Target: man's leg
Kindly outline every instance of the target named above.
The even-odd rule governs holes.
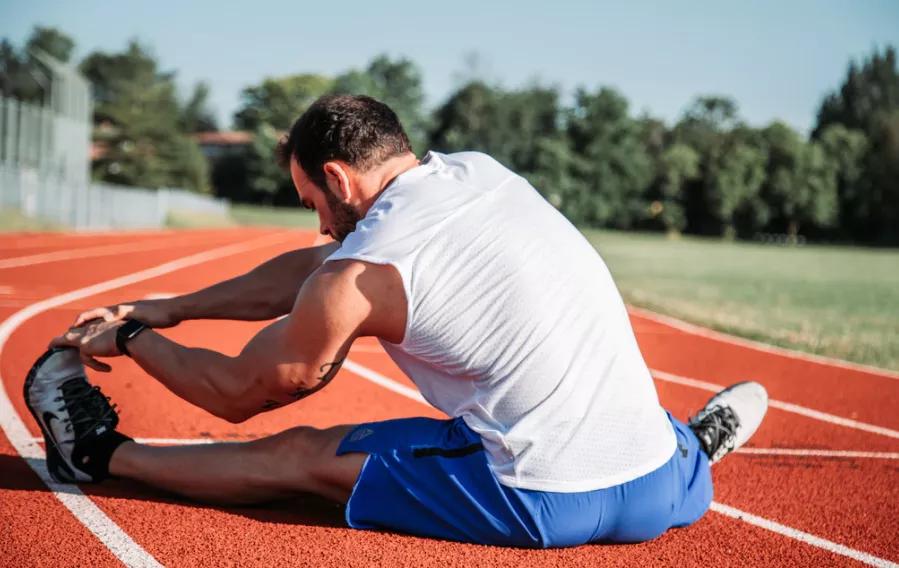
[[[266,438],[242,443],[223,443],[168,447],[149,446],[128,441],[117,448],[111,457],[109,472],[116,476],[136,480],[198,500],[223,504],[250,504],[288,497],[303,493],[312,493],[346,504],[367,454],[355,453],[337,456],[336,450],[344,436],[354,426],[338,426],[322,430],[309,427],[297,427]]]

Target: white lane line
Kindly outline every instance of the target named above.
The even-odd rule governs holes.
[[[143,243],[121,243],[49,252],[4,259],[0,259],[0,269],[19,267],[83,258],[87,258],[120,254],[124,252],[137,252],[161,249],[200,243],[214,239],[202,234],[202,238],[188,240],[180,239],[169,239],[162,242],[156,240]]]
[[[156,567],[161,566],[149,553],[140,546],[75,485],[57,484],[50,478],[45,466],[46,452],[36,443],[21,418],[15,410],[6,391],[4,381],[0,376],[0,426],[20,456],[22,456],[56,497],[118,558],[126,565]],[[42,313],[70,302],[209,261],[247,251],[283,240],[288,236],[288,232],[279,232],[241,243],[224,246],[185,257],[144,270],[46,299],[35,303],[13,314],[0,324],[0,353],[13,332],[26,321]]]
[[[717,502],[712,502],[711,509],[717,512],[745,522],[834,553],[852,558],[874,566],[899,567],[887,560],[833,542],[775,522],[767,519],[750,514]],[[413,400],[427,404],[418,392],[370,369],[357,363],[347,360],[344,367],[359,376]]]
[[[797,448],[766,448],[744,447],[736,450],[736,454],[782,456],[811,457],[840,458],[854,458],[877,459],[895,460],[899,459],[899,452],[876,452],[866,451],[844,450],[803,449]]]
[[[365,379],[386,389],[426,405],[430,406],[418,390],[402,384],[392,379],[378,373],[364,366],[347,359],[344,363],[343,367],[353,373]]]
[[[139,545],[123,530],[117,525],[75,485],[56,483],[50,476],[46,468],[45,454],[43,449],[31,444],[35,449],[23,451],[19,444],[14,443],[15,448],[60,502],[124,564],[130,567],[162,568],[162,565]],[[7,412],[5,397],[0,397],[0,412]],[[12,440],[9,429],[6,435]],[[22,433],[12,432],[17,436]]]
[[[718,513],[802,542],[826,550],[835,554],[847,557],[872,566],[881,567],[898,567],[896,563],[825,539],[744,511],[713,501],[709,508]]]
[[[707,338],[730,344],[800,360],[813,362],[829,366],[866,373],[888,379],[899,379],[899,372],[874,366],[850,362],[820,355],[811,354],[791,349],[771,345],[735,336],[686,322],[676,318],[660,314],[641,308],[628,305],[628,311],[637,316],[646,319],[671,327],[690,334]]]
[[[205,438],[134,438],[134,441],[142,444],[161,445],[181,445],[208,444],[235,441],[233,442],[248,441],[241,439],[217,439]],[[45,444],[45,439],[42,437],[32,437],[30,441],[40,444]]]
[[[769,399],[769,407],[800,415],[817,420],[850,428],[868,432],[892,438],[899,439],[899,431],[850,419],[811,409],[798,405],[777,400]],[[721,385],[652,369],[650,370],[654,378],[715,393],[725,388]]]

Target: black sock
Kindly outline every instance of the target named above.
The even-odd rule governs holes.
[[[94,482],[98,482],[110,477],[109,470],[109,462],[114,451],[124,442],[133,441],[131,438],[113,429],[85,443],[77,443],[72,455],[72,461],[77,468],[92,476]]]

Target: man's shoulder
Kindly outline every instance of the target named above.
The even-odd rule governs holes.
[[[326,305],[334,316],[339,318],[348,312],[362,317],[366,334],[377,336],[393,342],[401,342],[405,327],[406,295],[401,275],[396,267],[389,263],[368,261],[352,258],[327,261],[307,281],[309,299]]]

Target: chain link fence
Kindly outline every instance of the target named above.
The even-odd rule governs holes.
[[[164,226],[169,213],[174,211],[228,216],[230,206],[228,201],[174,188],[153,190],[90,182],[90,151],[92,124],[92,106],[89,83],[73,69],[44,54],[36,53],[38,60],[46,66],[52,78],[43,104],[35,105],[0,96],[0,208],[19,210],[26,216],[45,220],[77,229],[95,230],[101,229],[152,228]]]

